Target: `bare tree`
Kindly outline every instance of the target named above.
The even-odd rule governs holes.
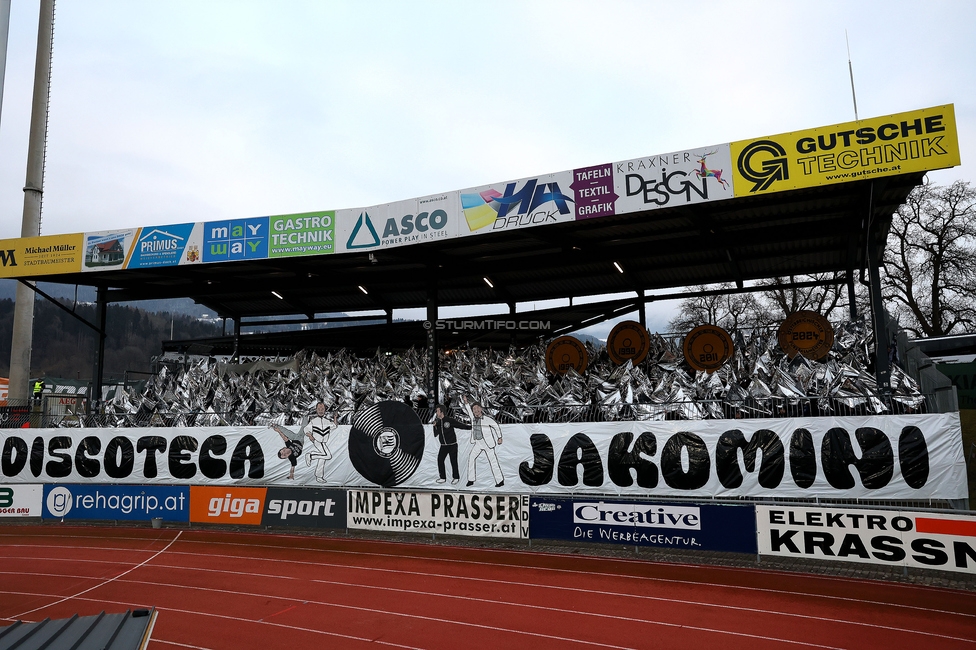
[[[848,308],[848,301],[845,274],[835,272],[800,276],[779,277],[761,281],[758,285],[771,287],[768,291],[762,293],[764,308],[778,310],[777,320],[782,319],[797,311],[808,310],[816,312],[829,319],[833,316],[847,317],[841,311]],[[783,285],[813,281],[830,281],[835,283],[822,286],[806,287],[788,287]]]
[[[967,182],[957,181],[948,187],[926,184],[916,187],[894,215],[884,256],[883,292],[887,302],[903,327],[917,336],[941,336],[971,329],[976,322],[976,191]]]
[[[703,324],[718,325],[729,331],[741,328],[762,327],[769,324],[766,313],[753,293],[726,293],[718,295],[693,296],[682,300],[679,306],[679,314],[669,322],[669,330],[674,333],[683,333]],[[703,285],[688,287],[692,292],[703,292],[710,289],[731,290],[732,284],[724,284],[717,287],[708,287]]]

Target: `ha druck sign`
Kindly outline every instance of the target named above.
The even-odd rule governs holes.
[[[759,549],[761,555],[906,566],[976,574],[976,517],[968,515],[856,509],[756,506]]]

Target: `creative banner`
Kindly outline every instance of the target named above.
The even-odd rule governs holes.
[[[0,277],[6,278],[69,273],[78,273],[81,269],[84,246],[84,236],[80,234],[59,235],[0,240]]]
[[[761,555],[906,566],[976,574],[976,516],[971,515],[834,508],[756,506],[759,549]]]
[[[121,229],[117,230],[84,233],[84,248],[82,264],[82,271],[101,271],[122,269],[132,250],[139,229]]]
[[[189,521],[189,495],[186,487],[155,485],[45,485],[43,518],[95,520],[149,520],[157,518],[168,521],[185,522]]]
[[[14,485],[12,486],[0,486],[0,517],[41,517],[42,511],[43,485]]]
[[[349,490],[348,495],[348,528],[353,529],[392,532],[412,532],[486,537],[529,538],[529,495],[473,494],[445,492],[404,492]]]
[[[141,243],[148,236],[146,251],[131,250],[137,229],[19,239],[0,240],[0,278],[71,273],[83,270],[121,269],[128,258],[127,268],[367,251],[487,233],[623,214],[892,175],[939,169],[961,164],[952,104],[826,127],[603,164],[370,207],[229,220],[138,229]],[[184,245],[179,233],[191,228]]]
[[[293,488],[278,488],[272,487],[267,490],[261,522],[263,526],[297,527],[323,529],[346,529],[346,491],[335,489]]]
[[[153,483],[224,485],[312,485],[373,488],[380,484],[401,489],[439,489],[439,461],[456,481],[457,490],[476,492],[559,494],[580,493],[643,496],[719,496],[900,499],[960,499],[968,496],[958,413],[886,416],[501,425],[497,431],[483,421],[483,439],[475,440],[470,430],[458,430],[455,443],[434,437],[431,425],[415,425],[395,411],[376,408],[358,424],[380,458],[409,460],[410,471],[391,466],[391,473],[373,476],[372,464],[358,463],[369,475],[361,474],[349,455],[350,427],[311,423],[290,426],[72,430],[3,430],[0,452],[0,482]],[[418,434],[428,442],[418,445]]]
[[[535,539],[555,539],[571,541],[689,549],[693,550],[756,553],[755,509],[751,506],[733,505],[702,505],[689,503],[673,504],[642,501],[598,501],[583,498],[533,497],[530,504],[530,538]]]
[[[960,157],[953,104],[886,116],[731,143],[731,152],[736,171],[733,181],[736,197],[810,187],[892,175],[926,171],[960,165]]]
[[[733,171],[729,144],[645,157],[612,164],[614,191],[616,195],[616,213],[620,214],[687,205],[710,201],[733,198]]]

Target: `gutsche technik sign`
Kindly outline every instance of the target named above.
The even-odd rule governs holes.
[[[8,430],[0,447],[0,482],[16,484],[63,482],[82,484],[160,484],[227,486],[307,486],[496,493],[706,497],[711,496],[904,499],[961,499],[968,495],[958,414],[695,421],[629,422],[501,425],[493,448],[461,429],[448,441],[435,437],[431,426],[412,421],[378,405],[362,411],[354,427],[338,426],[321,435],[304,426],[75,430]],[[444,484],[449,471],[452,483]]]
[[[374,206],[112,231],[0,240],[0,277],[20,277],[155,266],[366,252],[381,249],[675,207],[893,175],[940,169],[961,164],[954,108],[949,104],[881,117],[561,171]]]

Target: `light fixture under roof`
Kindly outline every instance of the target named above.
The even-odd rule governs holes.
[[[358,285],[359,290],[363,293],[363,294],[368,295],[368,292],[366,288],[361,285]]]
[[[493,288],[495,287],[488,277],[483,277],[484,282],[490,287]]]
[[[283,300],[284,299],[282,295],[275,291],[271,291],[272,295],[279,299]]]
[[[624,272],[620,264],[616,261],[614,261],[613,264],[618,271],[618,272],[622,274]]]

